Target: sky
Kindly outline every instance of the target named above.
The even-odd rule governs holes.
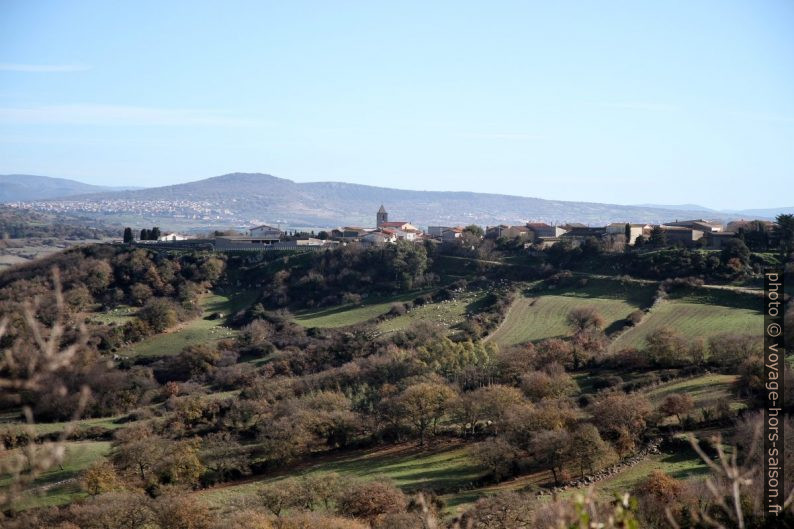
[[[695,204],[722,209],[794,206],[794,2],[786,0],[553,1],[430,2],[316,1],[58,1],[0,0],[0,172],[58,176],[101,185],[150,187],[185,182],[232,172],[261,172],[301,182],[330,180],[412,189],[491,192],[554,199],[618,203]]]

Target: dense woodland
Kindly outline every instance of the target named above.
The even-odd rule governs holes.
[[[261,487],[241,500],[234,515],[219,515],[188,493],[253,476],[276,475],[313,458],[409,442],[421,448],[448,441],[470,446],[484,473],[477,485],[496,483],[540,469],[551,472],[553,487],[583,478],[633,455],[655,440],[676,444],[671,433],[705,427],[732,432],[725,442],[740,449],[738,463],[758,477],[760,452],[755,436],[763,377],[762,349],[758,336],[727,333],[694,342],[667,328],[650,333],[642,347],[610,351],[603,315],[587,307],[566,314],[571,335],[504,347],[481,340],[503,320],[519,281],[537,281],[539,289],[574,287],[582,281],[573,272],[584,267],[658,280],[658,298],[696,289],[705,281],[753,280],[767,256],[750,252],[739,239],[720,252],[681,249],[607,254],[596,243],[574,248],[560,246],[531,257],[512,241],[485,241],[464,248],[404,243],[371,248],[352,246],[319,253],[224,257],[207,253],[170,253],[102,244],[75,249],[0,274],[1,343],[6,355],[0,373],[5,385],[0,412],[14,415],[28,409],[37,422],[61,421],[76,417],[121,417],[121,428],[79,427],[49,438],[12,425],[0,429],[5,449],[27,454],[12,470],[21,486],[35,473],[34,456],[45,457],[48,440],[111,439],[111,457],[90,467],[81,477],[87,499],[62,507],[19,510],[12,508],[13,487],[6,496],[5,526],[79,528],[328,528],[525,527],[586,527],[592,521],[615,527],[668,527],[668,515],[682,527],[703,524],[707,516],[729,527],[736,526],[735,512],[720,505],[734,490],[729,477],[719,476],[716,497],[700,482],[683,482],[663,473],[651,474],[636,487],[630,504],[591,498],[537,502],[537,491],[484,497],[457,520],[443,520],[443,506],[436,496],[449,491],[403,491],[387,480],[367,482],[340,476],[297,478]],[[305,328],[291,318],[291,310],[359,303],[370,297],[416,291],[413,301],[394,306],[388,318],[413,307],[449,299],[475,288],[489,290],[478,310],[454,335],[444,336],[422,323],[394,333],[380,334],[372,322],[341,328]],[[168,332],[199,315],[198,301],[210,290],[256,290],[257,298],[245,309],[223,316],[238,332],[234,338],[186,347],[173,356],[125,358],[123,348],[150,335]],[[694,403],[687,394],[672,394],[655,407],[642,392],[663,381],[711,372],[738,375],[735,391],[748,403],[742,413],[719,401],[697,418],[690,415]],[[759,487],[741,489],[744,527],[763,527]],[[122,306],[134,308],[134,316],[124,324],[102,323],[91,315]],[[700,441],[707,457],[715,457],[722,445]],[[794,395],[794,375],[788,374],[787,410]],[[642,310],[625,321],[627,328],[642,322]],[[581,392],[576,378],[586,376],[590,388]],[[786,473],[786,490],[794,489],[794,472]],[[512,263],[502,266],[489,265],[485,258]],[[794,329],[790,308],[788,330]]]
[[[128,410],[146,399],[146,391],[156,386],[150,371],[133,368],[124,373],[102,359],[122,343],[138,341],[144,337],[171,328],[179,322],[197,315],[196,299],[222,275],[224,260],[208,255],[171,257],[145,251],[106,245],[96,245],[67,251],[43,260],[17,267],[0,275],[0,312],[4,317],[5,326],[1,344],[24,358],[26,349],[32,347],[30,340],[36,337],[32,325],[34,321],[46,328],[61,324],[64,334],[62,338],[67,344],[79,344],[81,353],[68,377],[57,372],[48,374],[50,380],[38,390],[25,392],[17,404],[30,404],[38,420],[64,420],[73,416],[79,404],[79,389],[91,381],[91,386],[101,386],[84,405],[83,412],[88,416],[112,415]],[[127,324],[120,326],[94,325],[85,314],[91,311],[110,308],[123,303],[137,307],[137,316]],[[63,392],[75,399],[57,398]],[[29,368],[23,362],[15,369]],[[11,375],[25,374],[12,371]]]

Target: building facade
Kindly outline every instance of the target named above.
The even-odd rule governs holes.
[[[249,230],[250,236],[255,238],[262,239],[274,240],[278,241],[284,233],[278,228],[267,225],[260,225]]]

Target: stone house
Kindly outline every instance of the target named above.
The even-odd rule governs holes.
[[[683,246],[688,247],[695,246],[699,240],[703,237],[704,233],[703,231],[682,226],[661,225],[660,227],[664,233],[668,246]]]
[[[707,248],[717,250],[722,249],[723,245],[728,241],[737,237],[735,232],[721,231],[719,232],[706,232],[703,237]]]
[[[537,238],[559,237],[566,233],[567,230],[559,226],[552,226],[546,223],[538,222],[528,223],[525,225],[534,235]]]
[[[639,236],[642,236],[647,239],[653,227],[649,224],[628,223],[630,231],[630,236],[629,240],[624,242],[630,245],[634,244]],[[626,223],[615,222],[608,225],[606,227],[607,234],[612,235],[625,235],[626,231]]]
[[[499,225],[497,226],[487,227],[485,231],[485,238],[496,239],[503,237],[510,239],[521,236],[528,238],[533,234],[527,226],[517,226]]]
[[[589,238],[594,238],[600,240],[606,239],[607,234],[607,227],[574,227],[560,236],[560,240],[567,240],[571,242],[575,245],[580,244]]]
[[[444,230],[441,237],[443,242],[450,242],[462,238],[463,228],[459,227],[454,227]]]
[[[279,240],[284,233],[278,228],[267,225],[261,225],[253,228],[250,228],[249,233],[251,237],[262,239]]]
[[[678,227],[682,227],[704,232],[718,232],[723,231],[723,227],[721,223],[699,219],[691,220],[668,222],[664,224],[665,226]]]
[[[428,226],[427,231],[427,235],[434,238],[441,238],[443,231],[453,228],[449,226]]]

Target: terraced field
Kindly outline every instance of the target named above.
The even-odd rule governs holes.
[[[426,291],[416,291],[391,297],[370,299],[360,304],[349,304],[315,310],[301,311],[295,314],[295,321],[301,325],[308,328],[314,327],[321,328],[342,327],[362,323],[386,313],[390,310],[393,303],[398,302],[404,302],[412,300]]]
[[[649,306],[653,295],[654,287],[650,285],[631,283],[624,284],[616,280],[597,279],[589,282],[586,286],[554,290],[539,291],[535,290],[527,292],[516,300],[509,310],[503,323],[486,339],[500,345],[505,346],[569,335],[570,329],[566,321],[568,314],[574,309],[584,307],[593,307],[605,318],[607,333],[618,326],[632,311]]]
[[[754,305],[760,306],[760,300],[753,296],[738,293],[716,290],[665,301],[655,306],[641,323],[618,337],[611,345],[612,350],[630,347],[640,348],[644,345],[646,336],[662,327],[667,327],[688,338],[695,339],[702,338],[706,340],[712,336],[724,333],[754,334],[760,336],[763,328],[763,315]]]

